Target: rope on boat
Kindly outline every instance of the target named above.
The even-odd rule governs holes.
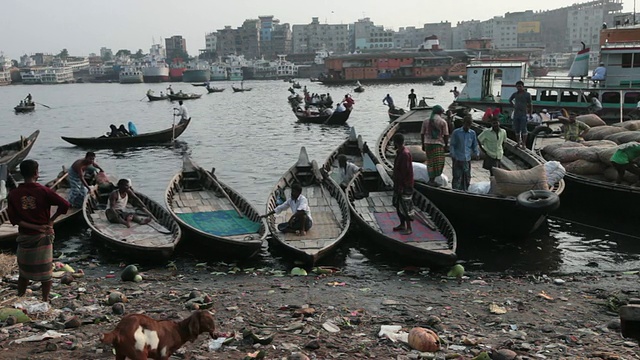
[[[575,221],[568,219],[555,216],[548,216],[549,219],[558,220],[563,221],[582,226],[598,230],[604,232],[613,234],[630,238],[636,239],[640,239],[640,237],[625,233],[619,232],[613,230],[600,227]]]

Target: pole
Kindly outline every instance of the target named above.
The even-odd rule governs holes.
[[[636,1],[634,0],[633,18],[633,25],[637,24],[636,23]]]
[[[623,122],[623,109],[624,101],[623,92],[624,91],[620,90],[620,122]]]
[[[176,115],[174,111],[173,115],[173,119],[172,134],[172,142],[175,142],[175,119]]]

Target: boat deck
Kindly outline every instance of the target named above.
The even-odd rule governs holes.
[[[342,231],[342,213],[339,205],[336,199],[332,197],[327,189],[323,189],[318,185],[303,187],[302,194],[308,199],[311,215],[313,222],[312,228],[303,236],[296,235],[295,233],[278,233],[278,237],[286,244],[312,254],[314,250],[320,250],[334,243]],[[274,215],[276,224],[287,222],[293,213],[288,209],[278,214]]]
[[[370,192],[368,197],[353,201],[355,209],[367,223],[371,227],[377,231],[402,242],[403,241],[399,233],[389,234],[384,232],[376,218],[375,213],[396,213],[396,208],[392,205],[393,191],[381,191],[379,192]],[[431,240],[412,243],[413,245],[426,250],[448,252],[450,251],[447,239],[443,237],[443,240]],[[423,212],[420,212],[423,217],[429,218],[429,215]]]
[[[105,236],[130,244],[138,246],[151,247],[160,247],[171,246],[174,242],[174,234],[160,224],[152,220],[149,224],[141,225],[132,221],[130,229],[122,224],[113,224],[108,221],[104,210],[95,209],[91,216],[94,227]],[[127,211],[133,213],[137,210],[128,204]],[[159,231],[168,232],[169,234],[160,233]],[[145,214],[140,214],[141,217],[145,217]]]

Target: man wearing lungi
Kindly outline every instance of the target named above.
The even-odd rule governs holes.
[[[404,145],[404,136],[399,133],[394,135],[393,141],[397,151],[394,163],[393,176],[394,188],[392,204],[396,207],[398,216],[401,224],[393,228],[394,231],[398,231],[403,235],[408,235],[412,233],[412,227],[411,222],[414,216],[412,195],[413,196],[414,179],[411,153]]]
[[[70,187],[68,198],[69,201],[74,208],[81,208],[85,197],[90,187],[84,176],[85,170],[90,166],[99,169],[100,171],[104,171],[95,161],[96,156],[94,152],[87,152],[85,158],[76,160],[72,165],[68,171],[68,179]]]
[[[438,186],[434,179],[442,174],[445,163],[445,154],[448,143],[449,132],[447,122],[441,117],[445,110],[439,105],[435,105],[429,118],[423,122],[421,131],[422,147],[426,154],[427,159],[426,164],[428,169],[429,179],[428,185]]]
[[[20,165],[20,172],[24,179],[24,183],[8,194],[8,213],[11,224],[19,226],[19,234],[17,238],[17,260],[19,269],[18,288],[18,296],[24,296],[30,281],[42,281],[42,301],[48,302],[52,284],[53,260],[53,246],[54,236],[53,223],[61,214],[65,214],[70,207],[70,203],[58,195],[52,190],[36,182],[39,176],[37,161],[31,160],[25,160]],[[51,206],[58,206],[55,214],[51,217]]]
[[[453,161],[452,168],[453,175],[452,184],[453,189],[462,190],[466,191],[470,185],[471,175],[471,161],[472,157],[479,158],[479,150],[477,138],[475,131],[471,130],[472,119],[470,115],[466,115],[463,121],[463,126],[454,130],[452,133],[450,141],[450,153]]]

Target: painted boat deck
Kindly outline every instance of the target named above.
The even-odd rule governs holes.
[[[303,187],[302,194],[308,199],[311,216],[313,220],[312,228],[303,236],[296,235],[295,233],[279,233],[278,236],[287,244],[310,253],[314,250],[320,250],[336,241],[336,239],[342,231],[341,221],[342,217],[340,207],[336,199],[331,196],[328,189],[320,190],[320,185],[314,185]],[[276,224],[287,222],[293,213],[288,209],[278,214],[274,215]]]
[[[380,192],[370,192],[368,197],[353,201],[356,212],[366,221],[368,225],[377,231],[383,233],[375,217],[374,213],[383,213],[396,212],[396,208],[392,205],[393,191],[382,191]],[[417,247],[427,250],[448,252],[450,251],[448,242],[445,238],[444,240],[435,240],[412,243]],[[425,217],[430,218],[428,214],[423,212],[419,212]],[[394,237],[388,234],[384,234],[391,237]],[[418,211],[417,207],[415,210]]]

